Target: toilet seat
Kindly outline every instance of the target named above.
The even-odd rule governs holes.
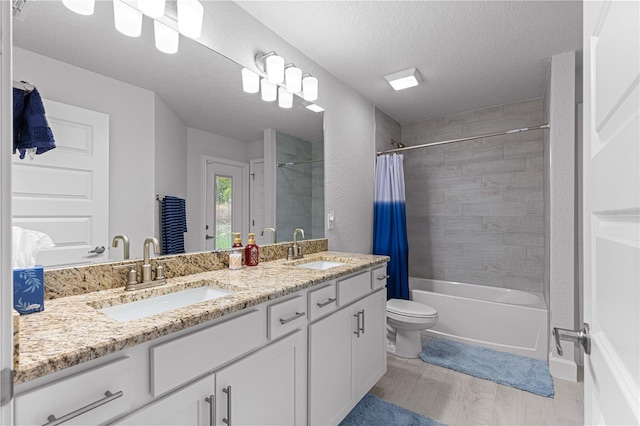
[[[391,299],[387,301],[386,308],[387,312],[393,314],[405,317],[430,319],[438,316],[437,310],[428,305],[409,300],[399,299]]]

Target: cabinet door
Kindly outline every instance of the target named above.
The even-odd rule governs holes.
[[[310,350],[309,363],[309,424],[315,425],[337,424],[356,403],[353,385],[355,376],[352,367],[355,345],[356,320],[354,316],[356,309],[352,306],[341,310],[309,326],[309,346]]]
[[[359,400],[365,395],[386,372],[386,344],[385,340],[386,326],[386,291],[380,290],[358,303],[357,309],[363,312],[361,321],[364,321],[364,331],[356,340],[356,356],[354,369],[356,370],[356,382],[357,400]]]
[[[307,350],[306,333],[301,330],[250,355],[216,373],[217,409],[216,424],[224,426],[230,418],[229,424],[236,426],[243,425],[302,425],[306,423],[306,368]]]
[[[182,388],[136,411],[128,416],[113,423],[115,425],[150,425],[208,426],[212,424],[212,403],[216,403],[213,397],[214,387],[214,376],[210,374],[204,378]]]

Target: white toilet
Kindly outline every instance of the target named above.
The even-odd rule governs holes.
[[[391,329],[389,334],[395,337],[395,351],[391,350],[395,355],[406,358],[417,358],[422,351],[420,331],[428,329],[434,326],[438,320],[438,314],[437,310],[428,305],[408,300],[398,299],[389,299],[386,304],[387,318],[387,324]]]

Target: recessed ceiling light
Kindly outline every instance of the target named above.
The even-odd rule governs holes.
[[[401,71],[385,76],[385,78],[394,90],[400,90],[416,86],[423,80],[416,68],[413,68],[405,70]]]

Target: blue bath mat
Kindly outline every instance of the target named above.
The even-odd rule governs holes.
[[[466,374],[516,388],[546,397],[554,397],[553,382],[547,365],[544,361],[522,356],[437,338],[432,338],[427,346],[420,355],[421,359],[429,363],[454,370]]]
[[[367,394],[363,398],[344,419],[338,426],[395,426],[445,426],[440,423],[383,400],[371,394]]]

